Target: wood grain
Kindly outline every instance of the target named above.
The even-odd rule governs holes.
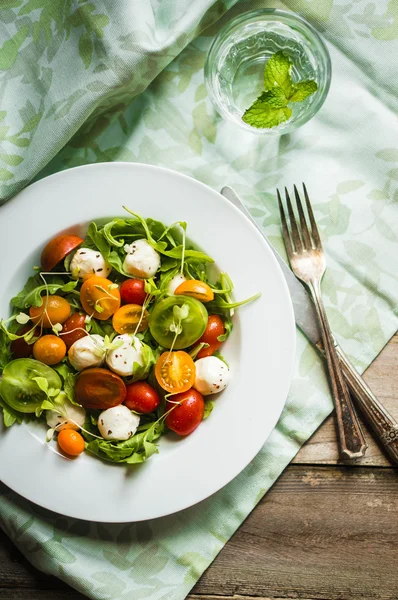
[[[397,471],[392,469],[345,467],[307,467],[298,465],[289,467],[253,513],[242,525],[195,587],[191,600],[197,595],[210,596],[216,592],[223,597],[289,598],[329,600],[353,599],[397,600],[398,574],[396,567],[398,559],[398,484]]]
[[[395,335],[365,373],[364,378],[374,393],[394,418],[398,421],[398,335]],[[339,458],[333,415],[325,421],[325,422],[302,448],[293,460],[294,464],[346,464]],[[391,463],[372,436],[372,434],[361,419],[368,447],[365,457],[355,462],[361,466],[367,465],[376,466],[391,466]]]

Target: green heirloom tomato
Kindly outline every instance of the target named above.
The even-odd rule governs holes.
[[[173,296],[157,301],[149,317],[149,323],[150,331],[153,337],[163,348],[171,348],[179,324],[182,331],[177,335],[174,347],[175,350],[186,348],[195,343],[203,334],[206,328],[208,318],[208,314],[204,305],[196,299],[186,296]],[[181,313],[177,310],[184,306]],[[183,317],[179,320],[179,314]]]
[[[48,388],[61,389],[61,380],[57,373],[50,367],[36,360],[28,358],[22,358],[14,360],[7,364],[3,371],[2,377],[0,381],[0,395],[7,404],[15,410],[24,413],[34,413],[36,409],[40,407],[42,403],[46,398],[46,394],[39,387],[37,383],[33,378],[38,377],[42,377],[46,379],[48,383]]]

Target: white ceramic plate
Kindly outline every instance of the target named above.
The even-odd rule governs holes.
[[[235,284],[235,299],[242,299],[260,291],[263,295],[254,303],[243,307],[236,312],[234,330],[223,350],[233,372],[233,379],[227,390],[215,399],[216,405],[210,417],[191,435],[181,440],[168,434],[160,443],[160,453],[142,465],[131,467],[106,463],[86,453],[75,460],[68,460],[57,454],[56,447],[45,443],[45,427],[37,423],[15,425],[7,430],[0,425],[0,478],[8,486],[26,498],[44,507],[65,515],[92,521],[113,522],[139,521],[162,516],[184,509],[206,498],[224,486],[244,469],[263,446],[281,414],[291,379],[295,346],[295,332],[292,306],[284,279],[276,260],[255,227],[232,205],[220,195],[201,183],[172,171],[140,164],[108,163],[76,168],[56,174],[33,184],[0,209],[0,316],[9,316],[9,299],[22,288],[34,265],[38,265],[41,250],[46,242],[64,230],[81,234],[89,220],[123,215],[122,204],[143,215],[169,224],[181,219],[188,223],[188,237],[215,259],[218,268],[228,272]]]

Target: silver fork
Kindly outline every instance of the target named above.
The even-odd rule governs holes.
[[[289,194],[285,187],[285,195],[290,224],[289,228],[279,190],[277,191],[284,241],[292,270],[296,276],[307,285],[315,305],[316,311],[319,321],[324,349],[326,357],[335,408],[341,455],[350,459],[364,456],[367,447],[350,395],[346,386],[330,328],[321,295],[321,289],[320,284],[326,269],[326,263],[321,241],[306,188],[303,183],[304,193],[308,215],[311,226],[311,232],[308,226],[302,203],[296,185],[294,190],[299,218],[298,226]]]

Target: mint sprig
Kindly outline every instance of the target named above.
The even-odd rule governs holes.
[[[266,64],[264,74],[264,91],[245,112],[242,118],[245,123],[257,128],[272,128],[288,120],[292,116],[292,111],[288,104],[290,102],[301,102],[318,90],[317,83],[313,80],[307,80],[296,83],[293,82],[291,75],[293,64],[290,58],[281,51],[279,51],[270,57]]]

